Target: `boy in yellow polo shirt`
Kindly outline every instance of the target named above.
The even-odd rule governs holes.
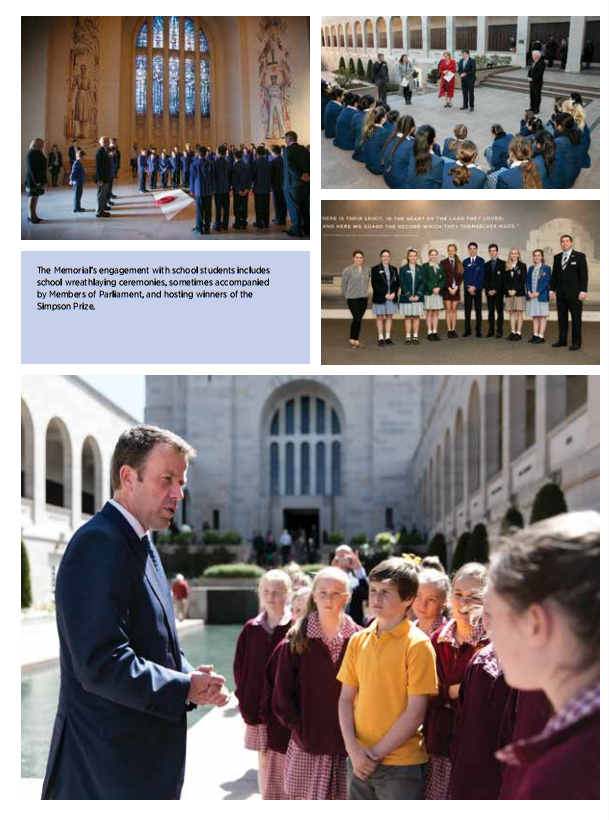
[[[429,638],[407,619],[407,612],[418,592],[418,577],[414,564],[399,558],[392,558],[383,562],[373,569],[369,576],[369,594],[370,608],[375,619],[371,625],[351,638],[338,677],[343,685],[339,702],[339,720],[348,756],[349,799],[370,799],[389,800],[422,799],[424,790],[424,765],[428,760],[421,729],[429,697],[438,693],[435,653]]]

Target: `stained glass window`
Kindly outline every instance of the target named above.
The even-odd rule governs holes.
[[[185,58],[185,112],[187,116],[194,116],[195,108],[195,86],[194,63],[194,58]]]
[[[171,116],[179,115],[179,68],[180,62],[178,57],[169,57],[169,112]]]
[[[156,115],[161,115],[163,110],[163,56],[153,56],[153,62],[152,90],[153,114]]]
[[[175,16],[170,16],[169,21],[169,49],[179,49],[179,17]]]
[[[332,496],[341,496],[341,446],[340,442],[334,442],[332,445],[332,458],[331,471],[332,475],[331,479],[332,483]]]
[[[195,30],[193,22],[191,18],[185,18],[184,30],[185,50],[188,51],[195,51]]]
[[[135,98],[135,110],[137,115],[144,115],[146,112],[146,88],[147,66],[147,56],[139,54],[136,57],[136,75]]]
[[[340,421],[337,414],[335,410],[332,410],[332,434],[341,434],[341,428]]]
[[[276,411],[273,417],[271,424],[271,429],[270,431],[273,436],[279,435],[279,411]]]
[[[148,30],[147,23],[144,23],[141,28],[136,43],[137,47],[147,47],[147,38]]]
[[[209,46],[207,38],[202,29],[199,29],[199,48],[201,53],[208,54],[209,52]]]
[[[318,442],[316,446],[316,494],[321,496],[325,495],[326,490],[325,477],[326,470],[325,463],[325,444],[322,442]]]
[[[201,114],[205,117],[210,117],[210,63],[206,60],[202,59],[200,63],[201,100]]]
[[[321,399],[316,399],[316,432],[321,435],[325,434],[326,430],[326,423],[325,402]]]
[[[270,489],[271,495],[279,495],[280,491],[279,457],[279,445],[275,443],[271,445],[270,456]]]
[[[295,494],[294,484],[295,480],[295,468],[294,447],[294,443],[287,443],[285,455],[286,456],[285,475],[285,495],[291,496]]]
[[[309,434],[310,426],[310,401],[309,397],[301,397],[301,434]]]
[[[164,40],[164,31],[163,16],[155,16],[153,22],[153,48],[163,48]]]
[[[309,461],[310,447],[306,441],[301,444],[301,480],[300,495],[309,495],[310,491],[310,465]]]

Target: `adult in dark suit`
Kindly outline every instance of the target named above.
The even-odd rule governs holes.
[[[540,51],[532,51],[532,58],[533,61],[528,73],[528,80],[530,84],[530,110],[535,114],[539,114],[541,103],[543,83],[543,78],[546,65]]]
[[[573,351],[581,349],[582,339],[581,327],[583,302],[587,296],[588,278],[587,260],[585,254],[574,250],[572,246],[573,241],[571,236],[563,235],[560,240],[563,251],[554,256],[550,285],[550,298],[556,298],[558,314],[559,338],[552,346],[557,347],[567,346],[569,313],[571,315],[572,329],[572,343],[569,349]]]
[[[70,167],[71,171],[72,166],[76,160],[76,153],[79,147],[78,144],[78,140],[74,139],[71,146],[69,147],[68,152]]]
[[[504,287],[505,261],[500,259],[498,246],[493,243],[488,247],[490,258],[485,264],[484,286],[487,296],[488,318],[488,327],[487,337],[492,337],[494,333],[496,314],[497,320],[497,338],[502,338],[503,334],[504,312]]]
[[[111,178],[110,159],[108,153],[110,142],[108,137],[102,136],[99,141],[100,145],[95,158],[95,175],[94,179],[97,184],[97,209],[96,218],[111,216],[107,209],[107,202],[110,189]]]
[[[283,232],[289,235],[301,237],[309,235],[310,229],[309,203],[310,199],[310,154],[304,146],[298,143],[297,132],[289,131],[284,136],[286,147],[284,151],[283,190],[292,223],[289,230]]]
[[[388,67],[383,54],[378,54],[378,58],[375,62],[372,67],[371,75],[373,83],[377,86],[378,92],[378,100],[386,104],[387,92],[387,86],[389,79]]]
[[[471,241],[468,246],[468,257],[463,261],[464,275],[464,303],[465,325],[464,337],[471,336],[471,312],[473,307],[475,311],[476,323],[476,337],[482,338],[482,292],[484,285],[485,259],[478,256],[478,244]]]
[[[159,556],[147,531],[167,528],[182,498],[189,458],[197,455],[189,445],[171,432],[144,424],[125,430],[118,441],[110,464],[114,498],[72,537],[61,562],[56,581],[56,607],[60,649],[61,682],[58,707],[42,794],[42,799],[179,799],[183,782],[186,746],[186,711],[204,702],[223,706],[228,700],[223,677],[212,673],[210,667],[192,668],[181,650],[175,624],[171,594]]]
[[[358,555],[349,545],[343,544],[336,549],[332,565],[339,568],[345,572],[349,579],[351,598],[345,611],[357,624],[365,625],[364,605],[368,598],[369,586],[366,574]]]
[[[461,78],[461,85],[463,97],[463,105],[461,110],[465,110],[469,108],[470,111],[474,111],[474,88],[476,77],[476,62],[471,58],[469,50],[462,50],[462,57],[459,61],[457,71]]]
[[[371,284],[373,292],[372,299],[372,310],[376,317],[376,325],[379,339],[377,344],[382,347],[395,345],[391,339],[391,331],[393,314],[397,312],[399,285],[398,268],[390,264],[391,255],[389,251],[385,249],[380,254],[381,263],[371,268]]]

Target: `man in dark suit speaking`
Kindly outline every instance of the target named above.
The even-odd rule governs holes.
[[[530,109],[535,114],[539,114],[542,97],[543,77],[546,65],[540,51],[532,51],[532,58],[533,61],[528,73],[528,80],[530,84]]]
[[[462,51],[462,57],[459,61],[457,71],[460,76],[463,99],[463,105],[461,110],[465,110],[469,108],[473,113],[474,109],[474,87],[476,79],[476,63],[471,57],[469,50],[466,49]]]
[[[170,431],[142,424],[121,434],[110,463],[113,498],[71,538],[64,555],[56,579],[56,607],[60,649],[61,686],[42,799],[179,799],[183,783],[186,747],[186,711],[202,704],[223,705],[229,701],[223,677],[212,672],[212,667],[192,668],[181,650],[175,624],[171,595],[161,560],[147,533],[168,527],[183,496],[188,460],[197,454],[190,445]]]
[[[569,313],[572,321],[572,343],[569,349],[575,351],[581,349],[582,337],[581,331],[583,302],[587,296],[588,278],[587,260],[585,254],[574,250],[572,246],[573,241],[571,235],[563,235],[560,240],[563,251],[554,256],[553,266],[550,283],[550,298],[556,298],[557,304],[559,332],[559,340],[551,346],[558,347],[567,346]]]

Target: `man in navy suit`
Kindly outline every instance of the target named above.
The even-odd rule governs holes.
[[[551,346],[558,347],[567,346],[569,313],[572,321],[572,343],[569,349],[575,351],[581,349],[582,337],[582,315],[583,303],[587,295],[588,281],[588,275],[587,262],[585,254],[574,250],[572,246],[573,242],[571,235],[563,235],[560,240],[563,252],[554,256],[553,266],[550,283],[550,298],[556,298],[558,315],[559,339]]]
[[[462,52],[462,57],[459,61],[458,66],[458,73],[461,79],[461,85],[463,97],[463,105],[461,110],[467,110],[474,111],[474,88],[476,77],[476,62],[471,58],[469,50],[465,49]]]
[[[174,618],[171,595],[158,552],[150,540],[149,531],[167,528],[183,496],[188,460],[197,454],[185,441],[169,431],[145,424],[126,430],[118,440],[111,462],[112,500],[72,536],[63,558],[56,579],[56,609],[60,648],[61,682],[58,707],[42,794],[42,799],[179,799],[183,783],[186,747],[186,711],[204,703],[222,706],[229,700],[222,676],[212,673],[212,667],[192,668],[181,651]]]
[[[482,293],[484,282],[485,260],[477,255],[478,249],[477,243],[471,241],[468,246],[469,258],[463,261],[464,271],[464,290],[465,328],[464,337],[471,336],[471,311],[473,306],[475,310],[476,320],[476,334],[477,338],[482,338]]]
[[[495,318],[495,312],[497,317],[497,338],[502,338],[503,334],[504,312],[504,291],[505,261],[499,258],[499,249],[496,243],[490,243],[489,248],[490,260],[485,263],[484,286],[487,296],[488,318],[488,327],[487,338],[494,336]]]

